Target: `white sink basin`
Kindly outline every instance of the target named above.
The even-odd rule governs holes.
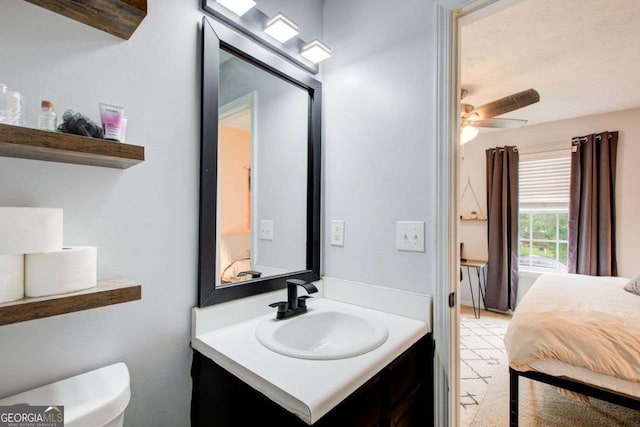
[[[375,349],[384,343],[389,335],[386,325],[377,319],[349,311],[335,310],[311,310],[306,313],[289,319],[281,320],[269,319],[262,322],[256,327],[256,337],[261,344],[273,351],[291,357],[305,359],[328,360],[348,358],[363,354]]]

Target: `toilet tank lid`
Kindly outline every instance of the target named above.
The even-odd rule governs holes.
[[[65,421],[65,427],[96,426],[101,426],[108,423],[125,411],[130,399],[130,381],[128,367],[123,363],[118,363],[101,368],[5,398],[0,400],[0,405],[9,405],[21,403],[27,403],[31,405],[64,405]]]

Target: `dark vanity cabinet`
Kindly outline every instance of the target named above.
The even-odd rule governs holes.
[[[429,333],[401,355],[313,425],[325,427],[343,426],[348,427],[407,427],[416,426],[423,427],[433,425],[432,337]],[[266,425],[282,427],[303,427],[307,424],[209,359],[195,350],[192,368],[193,390],[191,412],[191,426],[253,426]]]

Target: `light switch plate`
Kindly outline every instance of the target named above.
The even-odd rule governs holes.
[[[333,220],[331,223],[330,236],[331,246],[337,246],[344,247],[344,241],[345,221],[341,220]]]
[[[424,221],[398,221],[396,224],[396,248],[399,250],[404,251],[425,252],[425,225]]]
[[[274,224],[273,220],[262,220],[260,221],[260,225],[259,236],[260,240],[270,240],[270,241],[274,239]]]

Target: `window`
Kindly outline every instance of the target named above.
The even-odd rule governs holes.
[[[567,210],[554,212],[546,211],[524,210],[520,209],[519,216],[520,237],[519,264],[524,267],[541,268],[567,271],[567,226],[568,214]]]
[[[525,268],[567,271],[568,224],[568,207],[570,180],[570,156],[565,156],[539,159],[527,159],[525,154],[519,165],[519,265]]]

